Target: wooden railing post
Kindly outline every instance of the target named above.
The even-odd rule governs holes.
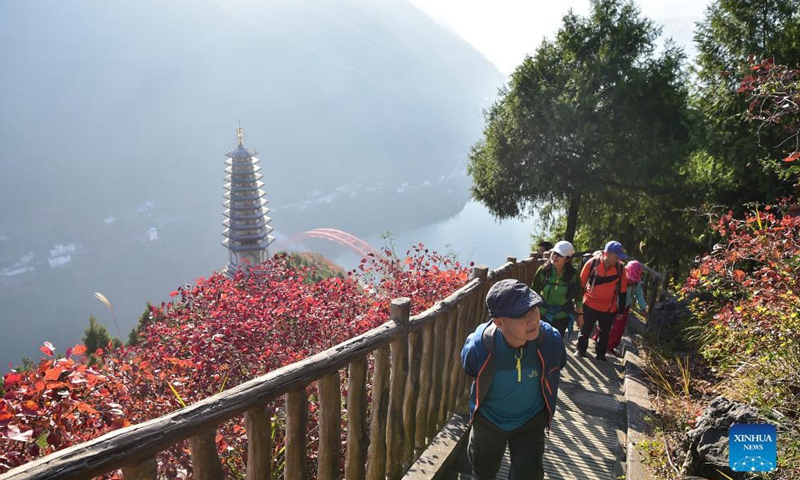
[[[391,344],[391,360],[390,387],[387,430],[386,434],[387,454],[387,470],[386,477],[391,480],[400,479],[403,473],[403,439],[407,437],[404,432],[403,411],[404,391],[408,374],[408,336],[406,335]],[[391,300],[390,320],[403,327],[408,335],[411,300],[406,297]]]
[[[386,432],[389,396],[389,348],[382,348],[374,352],[374,372],[372,386],[372,415],[370,429],[366,480],[385,480],[386,470]]]
[[[408,341],[408,356],[409,368],[405,390],[403,406],[404,444],[403,460],[404,470],[414,462],[415,458],[415,449],[417,430],[417,409],[421,399],[420,390],[420,377],[422,361],[422,336],[420,330],[416,330],[410,333]]]
[[[473,268],[473,278],[477,278],[481,280],[482,284],[481,288],[477,290],[476,297],[477,295],[476,308],[471,319],[471,323],[468,327],[469,334],[476,329],[475,328],[485,320],[486,313],[485,298],[489,288],[488,281],[488,274],[489,270],[487,266],[483,265],[480,265]]]
[[[471,334],[484,319],[485,315],[485,296],[488,289],[487,281],[488,277],[488,267],[482,265],[474,266],[471,276],[473,279],[478,278],[481,282],[483,286],[475,291],[472,301],[467,304],[469,306],[465,321],[466,322],[464,339],[465,341],[467,335]],[[456,409],[461,413],[469,414],[469,400],[471,381],[465,374],[462,374],[463,380],[459,402],[462,406]]]
[[[308,417],[308,400],[305,387],[292,391],[285,395],[286,409],[286,423],[284,476],[284,480],[307,480],[306,452],[306,436]]]
[[[530,266],[526,268],[526,273],[524,281],[527,285],[531,285],[536,271],[541,264],[542,263],[538,256],[538,252],[531,252],[529,256],[530,262]],[[575,264],[572,265],[578,268]]]
[[[345,468],[345,480],[363,480],[365,476],[365,468],[367,449],[367,426],[366,422],[367,414],[366,389],[367,363],[365,357],[350,363],[348,375],[347,400],[347,412],[348,426]]]
[[[509,278],[513,278],[519,280],[521,280],[519,276],[519,265],[517,264],[517,260],[515,256],[507,256],[506,262],[514,264],[509,271]]]
[[[458,414],[465,415],[469,413],[469,392],[470,382],[460,363],[460,351],[459,353],[459,382],[455,410]],[[479,306],[480,292],[476,291],[475,293],[464,306],[462,323],[458,327],[462,329],[462,334],[463,338],[461,347],[466,340],[466,337],[474,331],[472,322],[475,317],[475,312]]]
[[[453,346],[455,339],[455,324],[457,320],[457,309],[453,309],[447,314],[440,318],[439,322],[444,322],[443,331],[444,338],[442,342],[443,348],[443,362],[439,365],[442,373],[440,386],[441,394],[439,408],[439,412],[437,418],[437,427],[440,428],[447,423],[447,414],[450,402],[451,386],[451,374],[454,357],[453,352]]]
[[[124,466],[121,468],[124,480],[157,480],[157,462],[155,457],[152,457],[136,465]]]
[[[341,447],[340,435],[341,431],[341,399],[340,376],[338,371],[330,375],[324,377],[319,380],[319,401],[320,405],[319,422],[320,431],[319,435],[318,464],[317,476],[318,480],[335,480],[339,478]]]
[[[651,313],[653,308],[655,304],[658,293],[659,283],[658,279],[653,275],[652,282],[650,296],[647,309],[648,315]]]
[[[429,399],[426,436],[430,439],[434,438],[438,432],[438,423],[439,404],[441,400],[442,394],[441,388],[443,375],[442,368],[444,361],[444,345],[446,326],[440,317],[435,323],[433,341],[433,365],[431,379],[431,387]]]
[[[430,393],[432,389],[433,356],[434,344],[434,335],[435,323],[425,326],[422,332],[422,353],[420,363],[420,388],[416,411],[415,451],[415,455],[418,456],[424,451],[427,446],[427,428]]]
[[[463,371],[460,354],[465,340],[468,333],[466,331],[467,321],[474,302],[474,294],[461,302],[457,308],[458,312],[457,317],[454,350],[454,356],[455,360],[451,374],[452,394],[451,407],[452,411],[459,413],[463,413],[463,393],[466,382],[466,376]]]
[[[218,454],[216,444],[216,429],[212,429],[190,438],[190,445],[193,471],[195,480],[223,480],[223,473],[220,460]]]
[[[272,441],[271,437],[272,423],[271,416],[273,411],[266,407],[258,407],[245,412],[245,426],[247,434],[248,458],[246,476],[246,480],[272,480]]]

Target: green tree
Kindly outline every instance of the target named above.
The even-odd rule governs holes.
[[[146,325],[155,321],[159,320],[153,312],[153,308],[151,303],[147,301],[146,307],[140,316],[137,325],[129,332],[129,336],[127,344],[129,346],[135,346],[139,344],[139,335]]]
[[[87,353],[92,354],[98,349],[106,349],[111,340],[106,327],[98,323],[97,319],[92,315],[89,316],[89,327],[84,331],[83,342],[87,349]]]
[[[688,135],[686,108],[687,94],[681,73],[683,52],[668,41],[661,54],[656,54],[655,42],[661,31],[651,21],[642,17],[634,3],[620,0],[591,0],[591,12],[586,18],[568,12],[554,42],[545,40],[516,70],[494,104],[487,111],[483,139],[471,148],[468,169],[473,178],[472,196],[487,206],[499,218],[522,216],[538,209],[548,227],[557,225],[560,212],[566,211],[565,239],[573,240],[580,221],[590,229],[602,229],[606,237],[613,234],[581,212],[585,205],[600,206],[623,215],[613,204],[632,195],[645,196],[674,195],[676,163],[684,158]]]
[[[30,358],[26,356],[27,357],[23,357],[21,364],[14,367],[17,372],[21,372],[34,371],[37,366],[35,362]]]
[[[748,202],[770,202],[791,192],[791,182],[781,178],[769,164],[758,160],[778,160],[784,152],[778,147],[784,139],[781,132],[762,128],[748,116],[748,96],[738,91],[743,78],[749,75],[753,65],[772,57],[776,63],[797,67],[800,58],[800,0],[717,0],[710,5],[703,21],[699,23],[695,35],[698,54],[695,72],[700,83],[692,101],[703,118],[703,128],[696,131],[704,150],[700,155],[704,160],[704,169],[715,173],[704,189],[708,194],[707,201],[730,206],[739,206]]]
[[[770,130],[779,137],[786,137],[775,147],[779,151],[783,151],[786,155],[781,162],[772,161],[772,166],[782,180],[793,182],[797,188],[800,184],[800,124],[800,68],[790,68],[785,65],[777,65],[769,59],[752,68],[753,73],[743,79],[739,92],[748,95],[748,114],[752,120],[758,123],[759,131]]]

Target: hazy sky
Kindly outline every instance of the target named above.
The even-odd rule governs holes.
[[[545,36],[552,37],[561,24],[561,19],[571,7],[577,14],[587,14],[590,0],[409,0],[415,5],[439,22],[451,28],[480,51],[505,74],[510,74],[526,55],[532,53]],[[638,0],[638,4],[645,15],[664,27],[663,34],[672,37],[676,42],[688,46],[687,53],[692,56],[691,35],[695,22],[701,19],[710,0]]]

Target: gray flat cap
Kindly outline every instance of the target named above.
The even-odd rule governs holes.
[[[504,317],[513,318],[521,318],[531,309],[543,303],[542,298],[525,284],[515,279],[505,279],[494,284],[490,289],[486,297],[486,303],[489,313],[492,318]]]

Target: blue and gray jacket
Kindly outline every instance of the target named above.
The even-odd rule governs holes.
[[[461,356],[461,362],[466,374],[475,379],[471,387],[470,404],[470,417],[472,421],[477,410],[481,407],[481,403],[489,391],[494,373],[493,353],[494,337],[498,332],[497,325],[491,320],[480,325],[473,333],[469,335],[462,349]],[[544,374],[540,376],[545,405],[549,412],[548,431],[555,412],[557,393],[561,371],[566,364],[566,354],[565,347],[557,330],[545,322],[540,322],[540,334],[535,341],[538,345],[538,354]]]

